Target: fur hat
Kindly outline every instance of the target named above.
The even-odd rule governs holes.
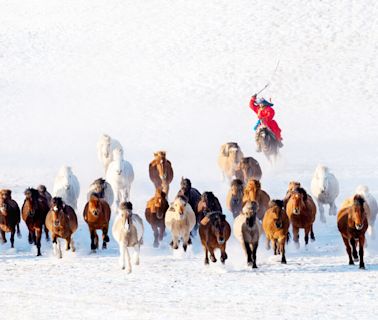
[[[270,106],[271,108],[274,104],[271,103],[263,98],[260,98],[256,100],[256,102],[259,106],[261,104],[265,106]]]

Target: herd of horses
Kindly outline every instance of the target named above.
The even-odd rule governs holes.
[[[318,206],[320,213],[320,221],[325,222],[324,205],[330,205],[329,215],[337,215],[337,225],[345,245],[350,265],[359,260],[359,268],[365,268],[364,259],[365,232],[369,229],[371,235],[374,236],[374,223],[378,210],[377,203],[366,187],[359,187],[358,192],[344,202],[338,212],[334,202],[340,191],[337,180],[327,167],[320,166],[316,169],[311,185],[312,196],[296,181],[290,182],[285,196],[281,199],[271,199],[261,184],[262,171],[258,161],[251,157],[245,157],[239,145],[233,141],[221,146],[218,163],[224,178],[231,185],[225,201],[228,211],[232,213],[233,219],[232,227],[227,219],[219,200],[211,191],[200,192],[192,186],[190,179],[181,177],[180,189],[170,204],[168,200],[169,188],[174,176],[172,163],[168,160],[164,151],[157,151],[149,165],[149,176],[155,188],[154,194],[147,202],[145,210],[145,219],[151,226],[154,238],[153,247],[159,247],[168,230],[171,234],[171,247],[177,250],[181,245],[185,252],[198,233],[205,255],[204,263],[216,262],[215,250],[220,249],[220,261],[224,264],[227,258],[226,245],[232,233],[240,243],[247,260],[247,264],[253,268],[257,268],[257,251],[261,235],[265,237],[267,250],[272,247],[274,255],[281,255],[281,262],[286,264],[285,246],[291,237],[299,248],[299,230],[304,229],[304,239],[306,246],[310,239],[315,242],[314,225]],[[133,247],[136,255],[134,263],[138,264],[140,247],[143,243],[144,226],[142,218],[133,212],[133,207],[130,201],[130,190],[134,175],[132,165],[123,158],[124,154],[123,149],[118,141],[104,134],[97,145],[98,157],[104,167],[106,179],[99,178],[90,185],[83,213],[83,220],[87,223],[91,242],[90,247],[93,252],[99,248],[98,230],[102,231],[102,248],[107,249],[112,209],[116,214],[111,231],[120,248],[120,266],[131,273],[131,261],[128,249]],[[54,253],[62,259],[60,239],[66,240],[66,250],[76,251],[72,236],[78,227],[77,211],[78,181],[69,167],[64,167],[55,179],[53,197],[42,184],[37,189],[31,188],[25,190],[25,198],[21,209],[13,199],[11,190],[0,190],[0,241],[6,242],[6,233],[11,233],[10,240],[13,249],[15,233],[20,236],[19,225],[22,219],[26,224],[29,233],[28,238],[30,244],[35,244],[37,248],[37,256],[41,256],[41,238],[44,231],[47,240],[51,237]]]

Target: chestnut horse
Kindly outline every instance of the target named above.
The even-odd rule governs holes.
[[[215,263],[217,260],[215,256],[214,251],[218,247],[221,251],[221,261],[224,265],[226,259],[228,258],[226,251],[226,243],[230,237],[231,233],[231,228],[229,224],[226,220],[226,216],[219,211],[209,213],[202,219],[199,228],[199,233],[202,245],[204,249],[205,253],[205,265],[209,264],[209,259],[208,254],[210,251],[210,257],[211,261]]]
[[[105,249],[107,248],[107,242],[109,242],[109,238],[108,233],[109,223],[111,215],[111,210],[109,204],[103,199],[99,198],[96,194],[92,194],[84,209],[83,216],[85,221],[88,225],[90,233],[91,239],[91,250],[94,251],[98,248],[99,243],[99,239],[96,230],[102,230],[102,235],[103,243],[102,248]]]
[[[288,217],[284,208],[284,202],[280,200],[272,200],[269,204],[269,208],[265,213],[262,226],[265,233],[266,239],[266,246],[269,251],[271,242],[274,250],[274,255],[282,253],[281,263],[286,264],[285,249],[285,244],[288,240],[288,232],[290,225],[289,217]]]
[[[243,202],[243,206],[248,201],[254,201],[258,203],[258,209],[257,216],[260,221],[263,219],[265,213],[268,208],[269,203],[270,199],[269,195],[263,190],[261,188],[261,184],[258,180],[252,179],[250,179],[247,184],[244,190]]]
[[[365,269],[364,259],[364,255],[365,233],[368,228],[367,212],[365,204],[366,203],[363,197],[359,195],[355,195],[352,204],[346,207],[342,207],[338,213],[337,218],[337,224],[346,248],[349,258],[349,264],[354,265],[354,261],[360,261],[359,266],[361,269]],[[359,254],[357,254],[356,246],[358,241],[359,247]]]
[[[180,185],[181,189],[179,191],[177,195],[180,196],[185,196],[188,200],[188,202],[192,208],[196,216],[196,225],[194,230],[195,232],[198,228],[199,223],[198,216],[198,204],[201,200],[201,196],[200,192],[196,189],[192,187],[191,181],[187,178],[184,179],[182,176]]]
[[[72,207],[68,205],[66,205],[60,197],[54,197],[51,201],[51,206],[50,210],[47,215],[45,223],[47,228],[51,233],[52,240],[55,254],[59,253],[59,258],[62,258],[62,253],[59,238],[66,239],[66,251],[70,250],[75,251],[75,247],[72,238],[72,234],[77,230],[78,226],[78,222],[77,217]]]
[[[154,234],[154,240],[153,247],[159,247],[159,241],[162,241],[164,236],[165,230],[165,214],[169,207],[169,205],[166,199],[166,194],[162,190],[158,188],[155,193],[155,196],[148,201],[145,211],[145,216],[148,223],[150,224]]]
[[[208,213],[213,212],[222,212],[222,208],[220,203],[217,197],[211,192],[204,192],[201,196],[200,200],[197,207],[197,214],[198,212],[197,221],[199,221],[200,222]]]
[[[231,188],[228,192],[226,199],[226,205],[228,210],[232,212],[234,218],[235,218],[241,213],[243,204],[244,186],[243,182],[239,179],[234,179],[231,184]]]
[[[150,179],[153,183],[156,189],[159,188],[168,195],[169,189],[169,185],[172,181],[174,175],[171,163],[170,161],[166,159],[166,151],[159,151],[154,154],[154,159],[149,165],[149,175]]]
[[[7,242],[5,234],[7,232],[11,232],[10,240],[11,244],[11,248],[14,248],[14,237],[16,230],[19,237],[21,236],[19,228],[20,218],[20,209],[17,203],[11,197],[11,190],[7,190],[3,189],[5,190],[0,190],[0,236],[1,234],[0,240],[3,244]]]
[[[25,192],[25,199],[22,208],[22,218],[25,222],[27,226],[29,231],[29,235],[28,239],[30,244],[34,243],[37,247],[37,256],[41,256],[41,250],[40,252],[41,244],[42,228],[45,227],[45,232],[47,241],[49,240],[48,229],[44,226],[45,222],[46,216],[49,210],[47,199],[43,196],[41,196],[37,190],[32,188],[28,188]]]
[[[313,229],[313,224],[315,220],[316,214],[316,208],[315,204],[313,200],[307,193],[303,188],[297,188],[292,192],[290,197],[286,205],[286,212],[289,218],[292,225],[293,231],[293,239],[298,248],[299,246],[299,229],[303,227],[305,234],[305,243],[307,246],[309,239],[309,233],[312,240],[315,240]]]

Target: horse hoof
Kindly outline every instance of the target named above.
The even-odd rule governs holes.
[[[125,270],[125,266],[122,266],[121,269],[124,270]]]
[[[159,243],[158,242],[154,242],[153,245],[154,248],[158,248],[159,247]]]
[[[209,265],[209,259],[207,258],[205,258],[205,262],[204,260],[205,265]]]
[[[184,244],[183,245],[184,252],[188,251],[187,250],[187,246],[188,245]]]
[[[177,250],[179,247],[177,244],[173,246],[173,249]]]
[[[105,242],[109,242],[110,240],[107,234],[104,238],[104,239]]]
[[[17,238],[19,239],[23,238],[22,237],[21,233],[17,233]]]
[[[213,256],[211,256],[210,258],[213,263],[214,263],[218,260]]]
[[[281,264],[287,264],[286,259],[282,259],[281,262]]]
[[[102,249],[107,249],[107,246],[105,241],[102,246]]]
[[[355,262],[351,261],[350,260],[349,265],[354,265],[354,263]]]
[[[257,269],[258,268],[256,264],[253,264],[252,268],[255,269]]]
[[[173,247],[173,241],[171,241],[170,244],[171,247]]]
[[[191,238],[189,238],[188,243],[188,245],[192,245],[192,241]]]
[[[365,268],[366,270],[365,265],[360,265],[359,269],[361,269],[365,270]]]

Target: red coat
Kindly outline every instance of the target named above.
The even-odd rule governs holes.
[[[278,125],[276,121],[272,119],[274,118],[275,112],[273,108],[268,106],[262,109],[255,103],[256,99],[257,98],[253,97],[252,98],[250,102],[250,108],[256,113],[262,124],[266,125],[275,135],[278,140],[282,140],[281,134],[281,130]]]

